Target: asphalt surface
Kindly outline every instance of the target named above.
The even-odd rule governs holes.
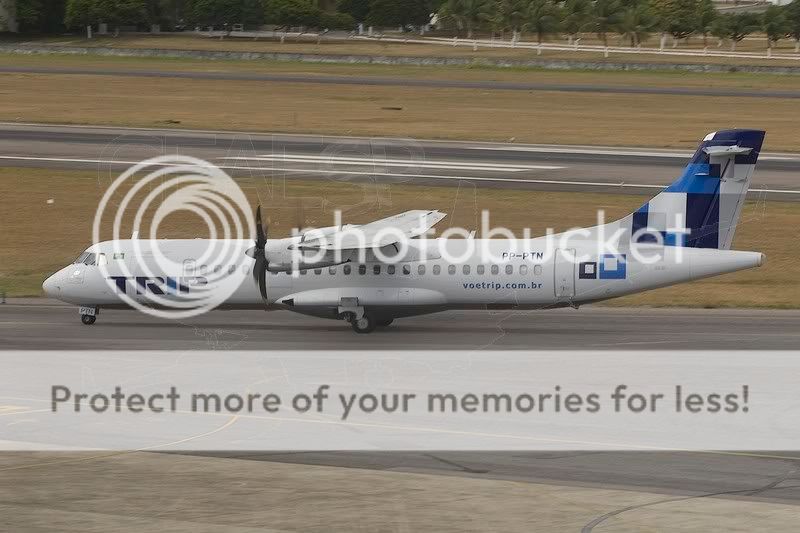
[[[396,452],[281,452],[197,453],[192,455],[228,458],[251,461],[261,461],[371,469],[384,471],[424,473],[537,483],[655,492],[667,495],[697,497],[720,496],[800,504],[800,452],[763,453],[753,452],[730,453],[718,452],[595,452],[565,451],[561,452],[428,452],[424,453]]]
[[[287,311],[215,311],[184,322],[167,321],[127,310],[102,310],[95,325],[82,326],[76,308],[45,300],[29,302],[0,304],[0,349],[156,349],[179,350],[205,349],[236,350],[354,349],[359,350],[382,349],[590,349],[595,350],[672,349],[727,350],[754,349],[800,349],[800,311],[722,310],[696,309],[627,309],[592,307],[543,311],[455,311],[397,320],[391,327],[379,329],[368,335],[356,335],[346,323],[298,315]]]
[[[185,71],[90,68],[48,67],[17,67],[1,66],[0,73],[12,73],[62,75],[76,75],[196,79],[317,84],[335,85],[385,86],[527,91],[545,91],[620,94],[643,94],[722,97],[773,98],[784,98],[793,99],[800,98],[800,91],[730,89],[714,88],[644,87],[629,86],[562,84],[485,81],[418,79],[395,77],[311,75],[261,74],[238,72],[197,72]]]
[[[615,351],[631,349],[800,349],[800,311],[784,311],[585,308],[535,312],[453,312],[399,320],[392,326],[369,335],[356,335],[343,323],[310,318],[283,311],[219,311],[182,323],[157,319],[132,311],[102,311],[95,326],[82,326],[75,308],[47,300],[30,299],[0,304],[0,349],[164,349],[182,351],[197,349],[348,349],[363,350],[387,348],[398,349],[591,349]],[[800,504],[800,452],[530,452],[285,452],[197,452],[189,455],[228,460],[329,466],[390,472],[420,473],[563,486],[614,489],[663,494],[654,504],[672,505],[676,501],[717,497],[790,504]],[[67,453],[47,458],[48,465],[76,461]],[[102,478],[102,474],[92,471],[83,479]]]
[[[691,154],[691,150],[669,150],[591,146],[521,145],[510,143],[449,142],[408,139],[366,138],[150,129],[0,124],[0,166],[90,170],[105,178],[115,177],[123,170],[147,158],[166,155],[186,155],[201,158],[235,175],[266,179],[322,179],[457,186],[465,183],[478,187],[619,193],[652,194],[677,179]],[[751,197],[793,201],[800,199],[800,155],[762,153],[751,187]]]

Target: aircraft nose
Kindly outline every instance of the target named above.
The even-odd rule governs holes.
[[[47,296],[53,297],[57,297],[60,291],[60,287],[58,283],[57,275],[55,274],[49,277],[44,281],[42,286],[43,290]]]

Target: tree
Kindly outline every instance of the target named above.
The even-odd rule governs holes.
[[[787,20],[787,34],[795,40],[795,52],[800,51],[800,0],[794,0],[793,2],[785,7],[785,12]]]
[[[320,22],[320,10],[317,5],[308,0],[267,0],[265,7],[265,20],[269,23],[282,27],[287,28],[298,26],[309,27],[317,27]]]
[[[65,25],[70,28],[85,28],[97,20],[94,17],[94,0],[68,0],[66,7],[65,18]]]
[[[344,13],[338,12],[334,13],[330,13],[326,11],[321,11],[319,18],[319,27],[322,28],[332,30],[352,30],[356,24],[354,18],[348,13]]]
[[[346,13],[351,15],[356,22],[364,22],[369,14],[370,8],[370,0],[342,0],[338,5],[337,10],[342,13]]]
[[[768,42],[768,48],[772,48],[777,41],[786,36],[789,29],[788,21],[784,9],[775,5],[770,5],[765,11],[762,16],[761,23],[761,29],[766,34]]]
[[[430,22],[432,10],[431,6],[427,0],[373,0],[370,9],[366,22],[371,26],[382,27],[392,27],[421,26]]]
[[[618,0],[596,0],[590,24],[592,29],[602,41],[604,46],[608,46],[607,35],[610,32],[616,31],[621,20],[622,14],[622,6]]]
[[[697,13],[695,17],[696,23],[695,31],[703,36],[703,43],[704,47],[707,47],[707,37],[717,16],[717,12],[713,4],[712,0],[699,0],[697,7]]]
[[[484,10],[485,0],[447,0],[442,6],[438,14],[442,20],[453,22],[458,30],[466,29],[468,38],[472,39],[474,30],[481,22],[481,14]]]
[[[524,23],[524,11],[525,9],[524,0],[494,0],[487,4],[484,13],[484,17],[490,24],[494,30],[498,30],[502,33],[509,30],[512,32],[512,40],[516,41]]]
[[[592,5],[590,0],[566,0],[562,12],[562,28],[569,36],[571,44],[581,31],[583,31],[590,22],[592,18]]]
[[[648,38],[650,34],[657,25],[658,21],[647,2],[639,1],[640,2],[630,3],[624,10],[617,28],[620,34],[629,39],[631,47],[637,46]]]
[[[658,18],[659,25],[663,31],[672,35],[673,39],[678,40],[687,38],[693,34],[697,28],[698,5],[700,0],[655,0],[653,4],[655,13]]]
[[[402,26],[405,20],[405,15],[403,7],[397,0],[372,0],[370,10],[366,20],[370,26],[381,27],[395,27]]]
[[[439,2],[431,0],[404,0],[405,14],[404,25],[421,26],[430,23],[432,14],[439,9]]]
[[[146,23],[148,19],[148,6],[146,0],[93,0],[91,10],[93,22],[104,22],[116,28],[121,25],[136,24]]]
[[[15,5],[16,20],[23,30],[38,27],[44,11],[43,0],[16,0]]]
[[[559,30],[560,26],[561,14],[559,8],[553,4],[550,0],[530,0],[525,7],[523,29],[535,33],[537,37],[537,42],[541,45],[544,35],[553,33]]]
[[[757,15],[746,13],[725,14],[718,17],[712,26],[712,33],[716,36],[730,40],[731,44],[731,50],[735,50],[736,44],[745,38],[746,36],[760,28],[760,22]]]

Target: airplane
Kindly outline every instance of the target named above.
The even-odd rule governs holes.
[[[358,334],[390,325],[395,319],[453,309],[545,309],[580,305],[763,265],[763,253],[730,249],[765,134],[762,130],[737,129],[712,132],[704,138],[679,178],[634,212],[616,221],[574,231],[568,240],[564,234],[526,239],[420,238],[446,215],[434,210],[413,210],[360,226],[332,226],[281,239],[269,239],[258,208],[256,215],[256,239],[226,242],[234,250],[226,264],[201,259],[202,252],[215,243],[204,239],[157,240],[137,239],[105,241],[90,246],[75,261],[43,281],[46,295],[78,306],[83,324],[93,324],[101,308],[130,307],[131,301],[148,306],[160,301],[178,302],[209,285],[208,278],[216,274],[228,289],[218,308],[282,309],[323,318],[346,320]],[[176,272],[157,272],[147,266],[156,249],[163,250],[179,268]],[[611,234],[611,247],[601,248],[598,243]]]

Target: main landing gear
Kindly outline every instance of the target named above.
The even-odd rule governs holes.
[[[354,318],[350,320],[351,325],[353,329],[356,333],[363,334],[369,333],[373,331],[377,324],[375,320],[371,315],[365,313],[359,318]]]
[[[340,304],[338,308],[338,317],[349,322],[356,333],[363,334],[370,333],[377,327],[384,327],[388,326],[393,322],[393,318],[384,316],[377,316],[367,311],[364,306],[359,305],[358,298],[352,298],[346,297],[340,299]]]
[[[99,307],[80,307],[79,312],[81,319],[82,324],[86,325],[90,325],[94,324],[99,313]]]
[[[386,327],[392,324],[393,320],[392,318],[388,318],[376,319],[372,314],[364,313],[361,318],[348,318],[354,331],[357,333],[363,334],[372,332],[377,327]]]

